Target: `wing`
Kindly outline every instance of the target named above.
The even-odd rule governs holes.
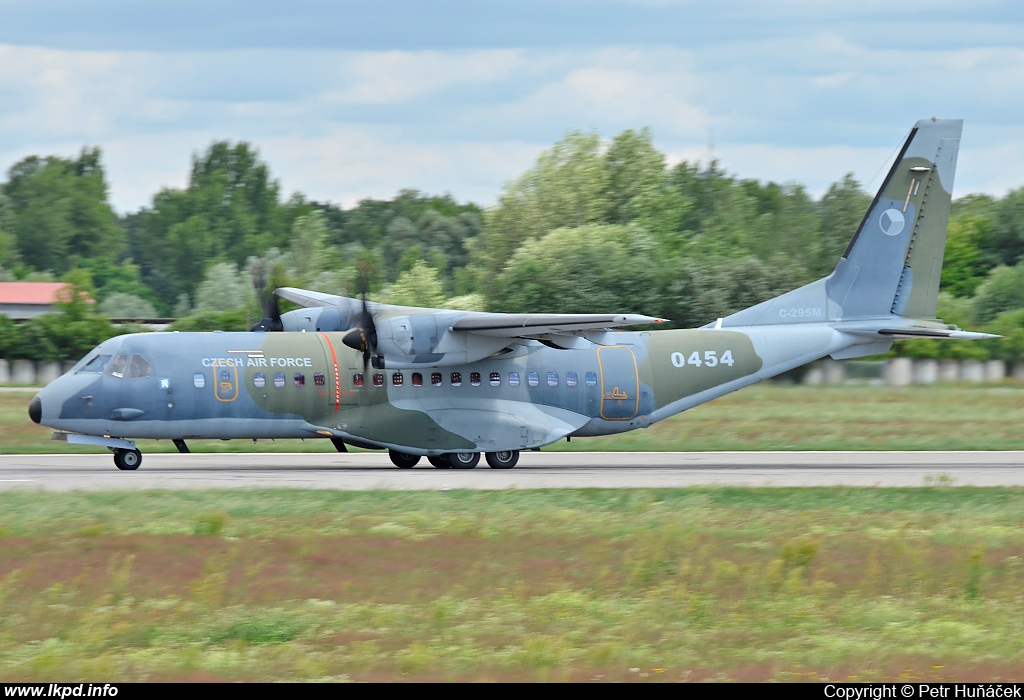
[[[339,301],[344,300],[347,302],[356,302],[356,300],[344,297],[295,288],[286,287],[273,290],[274,295],[292,302],[305,308],[318,307],[333,307],[339,305]]]
[[[361,312],[363,302],[352,298],[292,288],[280,288],[273,293],[308,309],[281,314],[284,330],[331,331],[346,331],[372,322],[374,332],[358,334],[361,339],[374,338],[368,352],[378,358],[374,366],[400,368],[462,364],[474,362],[504,351],[520,339],[534,339],[558,347],[572,347],[590,343],[580,335],[632,326],[665,323],[664,319],[636,314],[506,314],[400,306],[371,302],[366,302],[366,313]]]
[[[569,335],[588,330],[608,329],[640,325],[665,323],[664,319],[636,314],[508,314],[471,312],[457,320],[450,327],[452,331],[463,331],[485,336],[509,338],[527,338],[550,335]]]

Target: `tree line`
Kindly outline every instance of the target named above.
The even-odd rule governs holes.
[[[110,205],[100,149],[86,148],[75,158],[30,156],[12,166],[0,188],[0,280],[68,280],[77,295],[97,301],[65,310],[64,322],[44,317],[16,326],[0,319],[0,356],[74,359],[115,330],[105,318],[177,317],[179,330],[246,329],[261,318],[267,291],[286,284],[355,297],[361,279],[368,280],[370,298],[397,304],[514,312],[638,312],[670,318],[679,328],[701,325],[827,274],[834,266],[871,201],[861,185],[848,173],[816,200],[800,184],[764,182],[728,174],[716,162],[669,165],[646,129],[624,131],[607,144],[594,133],[571,131],[538,157],[532,168],[505,185],[496,204],[489,208],[405,189],[389,200],[365,199],[349,210],[296,193],[287,198],[251,143],[216,142],[193,157],[187,187],[162,189],[139,211],[118,216]],[[999,357],[1016,362],[1024,352],[1024,187],[1003,196],[973,195],[953,201],[938,314],[950,323],[1005,334],[1005,340],[971,344],[915,341],[899,345],[899,352],[916,356]]]

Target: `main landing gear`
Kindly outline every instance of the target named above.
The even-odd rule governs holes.
[[[473,469],[479,464],[481,453],[471,452],[456,452],[439,455],[429,455],[426,460],[437,469]],[[511,451],[490,452],[485,455],[487,463],[492,469],[512,469],[516,464],[519,457],[519,451],[513,450]],[[391,450],[389,455],[393,463],[401,468],[410,468],[418,462],[419,457]]]
[[[113,450],[114,462],[118,469],[123,470],[137,470],[142,460],[142,456],[140,451],[136,449],[124,449],[118,448]]]
[[[420,456],[405,453],[394,450],[389,450],[389,457],[396,466],[403,469],[408,469],[413,467],[420,461]]]

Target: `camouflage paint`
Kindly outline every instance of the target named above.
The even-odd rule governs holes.
[[[912,327],[949,330],[934,318],[961,121],[923,120],[916,125],[832,275],[698,329],[633,333],[601,329],[592,318],[580,316],[505,316],[373,305],[381,338],[387,338],[387,370],[364,366],[362,355],[341,341],[363,311],[359,301],[292,289],[288,293],[318,306],[290,313],[310,332],[137,334],[109,340],[90,354],[139,354],[151,362],[153,375],[132,378],[86,372],[82,363],[41,391],[30,411],[42,424],[66,431],[108,438],[295,438],[330,437],[420,454],[466,451],[519,450],[543,445],[570,435],[601,435],[639,428],[739,388],[824,356],[851,357],[883,351],[901,331]],[[616,323],[650,322],[649,317],[622,317]],[[528,329],[546,325],[553,330],[530,333]],[[376,372],[383,376],[383,386],[373,386]],[[430,380],[435,371],[443,376],[438,386]]]

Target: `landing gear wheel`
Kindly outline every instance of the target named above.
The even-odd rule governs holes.
[[[427,457],[429,463],[435,467],[441,469],[447,469],[451,468],[451,464],[448,459],[448,455],[432,455]]]
[[[392,462],[398,467],[404,469],[412,468],[420,461],[420,456],[405,453],[394,450],[389,450],[389,456]]]
[[[511,469],[516,465],[519,457],[519,450],[508,451],[490,452],[486,453],[486,460],[489,466],[494,469]]]
[[[114,462],[118,469],[123,470],[137,470],[142,460],[141,452],[136,449],[132,450],[120,449],[114,449]]]
[[[448,455],[452,468],[459,469],[472,469],[476,467],[480,460],[480,454],[473,452],[456,452]]]

